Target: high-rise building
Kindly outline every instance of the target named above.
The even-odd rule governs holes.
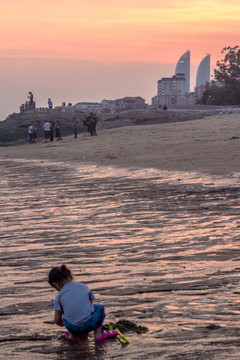
[[[178,95],[185,95],[187,91],[186,90],[186,78],[184,73],[177,73],[176,75],[172,76],[172,92]]]
[[[157,94],[159,95],[163,95],[170,94],[172,90],[171,91],[172,85],[172,78],[166,77],[164,77],[160,80],[158,80],[157,87]]]
[[[190,91],[190,51],[188,50],[181,56],[177,63],[175,71],[175,75],[180,74],[180,73],[185,75],[186,83],[186,92],[189,93]]]
[[[185,95],[186,93],[186,81],[185,76],[183,73],[179,73],[171,77],[164,77],[160,80],[158,81],[158,85],[157,94],[160,95],[174,95],[172,94],[179,95]]]
[[[207,54],[203,59],[199,65],[197,72],[196,81],[196,87],[198,87],[204,85],[208,82],[210,81],[210,54]]]

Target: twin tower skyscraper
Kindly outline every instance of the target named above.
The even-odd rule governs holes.
[[[190,91],[190,51],[188,50],[182,55],[178,61],[176,66],[175,75],[180,74],[184,74],[185,76],[186,82],[186,86],[185,88],[187,93],[191,92]],[[210,81],[210,54],[207,54],[202,60],[199,65],[198,67],[196,79],[196,87],[198,87],[205,84]]]

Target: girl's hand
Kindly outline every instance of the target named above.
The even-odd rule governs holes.
[[[62,312],[61,312],[57,310],[55,310],[54,321],[55,324],[59,326],[65,326],[63,325],[62,316]]]

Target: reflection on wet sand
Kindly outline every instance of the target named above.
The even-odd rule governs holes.
[[[196,174],[162,172],[158,170],[137,170],[108,168],[93,166],[74,166],[65,164],[36,161],[30,162],[6,160],[1,162],[1,247],[1,266],[3,275],[0,279],[1,293],[1,351],[5,358],[28,359],[110,359],[117,358],[132,359],[238,359],[240,355],[239,298],[238,284],[240,269],[239,242],[239,177],[225,178],[204,178]],[[147,327],[150,331],[140,335],[129,331],[130,346],[124,348],[116,341],[112,340],[96,345],[92,339],[83,344],[69,344],[61,339],[61,331],[53,325],[51,301],[56,295],[46,282],[48,269],[63,263],[69,265],[78,280],[87,283],[96,295],[97,299],[105,305],[107,312],[106,322],[124,318]]]

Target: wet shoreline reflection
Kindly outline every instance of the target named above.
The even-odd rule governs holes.
[[[148,169],[119,169],[37,161],[1,160],[1,191],[0,226],[1,268],[3,275],[0,279],[1,297],[1,332],[0,336],[1,352],[5,357],[29,360],[33,358],[41,360],[46,358],[63,360],[86,359],[96,360],[117,358],[132,359],[238,359],[240,354],[239,291],[240,258],[239,247],[240,212],[239,199],[239,176],[210,178],[199,174],[177,173]],[[57,264],[68,264],[78,280],[87,283],[94,292],[97,299],[105,305],[107,314],[106,322],[124,318],[147,327],[150,332],[140,335],[129,331],[130,346],[123,349],[117,341],[108,341],[97,348],[93,341],[81,346],[74,346],[60,339],[61,330],[52,324],[51,300],[56,295],[46,282],[48,270]]]

